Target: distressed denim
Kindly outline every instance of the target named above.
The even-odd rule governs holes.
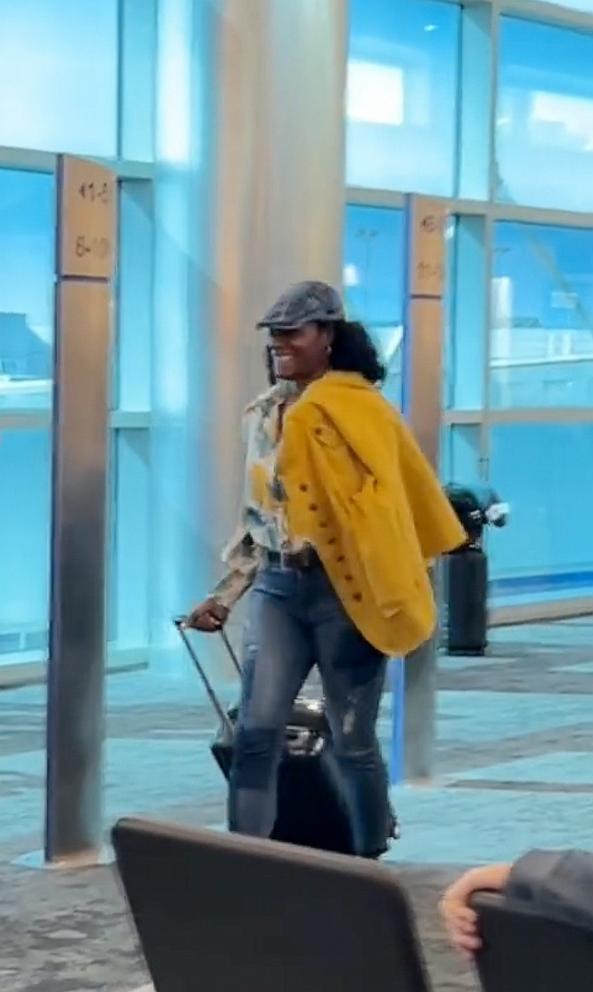
[[[362,637],[347,615],[321,566],[305,571],[268,567],[257,574],[252,591],[245,634],[243,688],[230,783],[229,824],[232,831],[263,837],[271,835],[276,816],[277,773],[283,747],[285,728],[295,699],[314,665],[319,668],[332,737],[332,746],[343,784],[344,796],[350,810],[356,854],[371,856],[385,849],[390,812],[386,772],[376,735],[376,722],[385,677],[386,659]]]

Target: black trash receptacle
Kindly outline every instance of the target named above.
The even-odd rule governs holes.
[[[452,655],[484,655],[487,645],[487,626],[488,561],[483,548],[483,532],[486,525],[504,526],[507,518],[507,510],[493,490],[485,487],[450,484],[446,490],[449,500],[468,536],[466,544],[447,556],[446,574],[447,636],[446,644],[448,653]]]

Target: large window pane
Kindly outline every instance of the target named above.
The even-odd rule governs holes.
[[[0,437],[0,477],[3,481],[0,491],[0,644],[0,665],[29,660],[39,661],[45,657],[47,641],[49,580],[50,497],[51,459],[49,431],[3,431]]]
[[[117,122],[117,0],[0,0],[0,144],[57,151],[111,156],[116,154]]]
[[[494,264],[490,384],[491,405],[496,408],[552,406],[593,406],[593,231],[511,223],[496,224]]]
[[[54,179],[50,175],[0,169],[0,409],[47,407],[51,399],[53,326]]]
[[[385,396],[398,407],[401,403],[402,371],[404,248],[402,211],[351,205],[346,210],[344,257],[344,286],[349,315],[365,323],[372,334],[388,370],[388,376],[385,386]]]
[[[150,160],[154,157],[154,119],[155,101],[157,0],[122,0],[121,75],[122,139],[121,155],[127,159]]]
[[[445,484],[453,483],[460,484],[474,484],[482,482],[481,471],[481,429],[479,425],[456,425],[444,428],[441,449],[441,469],[440,473],[442,480]]]
[[[448,257],[449,265],[446,353],[445,373],[443,386],[445,408],[478,410],[484,407],[484,386],[485,346],[487,342],[486,316],[490,277],[488,262],[486,222],[483,217],[463,216],[456,219],[454,230],[454,240],[450,241]]]
[[[429,0],[352,0],[347,105],[347,183],[357,186],[446,194],[452,194],[454,183],[459,7]]]
[[[110,552],[109,562],[108,635],[111,647],[123,650],[146,648],[148,643],[149,509],[148,504],[149,490],[148,470],[150,442],[148,429],[134,430],[117,430],[111,436],[111,497],[109,531]]]
[[[531,424],[497,425],[491,432],[490,477],[501,498],[511,504],[511,515],[508,527],[491,535],[490,545],[493,591],[498,599],[556,599],[560,596],[593,595],[593,530],[588,523],[593,502],[593,424],[578,424]]]
[[[152,276],[153,254],[153,184],[146,181],[127,181],[122,184],[120,200],[120,230],[119,285],[116,368],[114,404],[117,408],[129,411],[147,411],[150,406],[150,376],[152,345],[152,315],[153,293]]]
[[[593,210],[593,35],[527,21],[502,18],[500,72],[497,118],[498,199],[505,201],[578,210]]]

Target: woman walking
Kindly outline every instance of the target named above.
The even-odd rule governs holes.
[[[391,818],[386,775],[376,736],[376,724],[388,655],[405,655],[430,637],[437,620],[427,561],[461,544],[466,538],[433,473],[402,420],[376,388],[385,376],[371,339],[360,324],[346,321],[340,295],[326,283],[306,282],[290,287],[259,323],[269,333],[269,347],[276,384],[246,410],[247,444],[244,496],[239,529],[224,556],[228,572],[209,598],[190,613],[189,624],[202,631],[218,631],[241,596],[251,590],[244,649],[244,679],[230,783],[229,818],[231,831],[269,837],[275,821],[277,775],[286,724],[294,701],[314,665],[319,669],[335,753],[350,811],[356,854],[374,859],[386,851]]]

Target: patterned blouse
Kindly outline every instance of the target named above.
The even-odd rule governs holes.
[[[296,398],[297,390],[293,383],[281,382],[247,406],[244,422],[246,453],[243,499],[238,527],[223,553],[223,560],[228,570],[211,595],[222,605],[231,609],[252,584],[262,561],[262,550],[278,553],[292,553],[300,551],[303,545],[297,545],[288,538],[282,500],[282,488],[275,472],[277,452],[282,432],[282,421],[285,410]]]

